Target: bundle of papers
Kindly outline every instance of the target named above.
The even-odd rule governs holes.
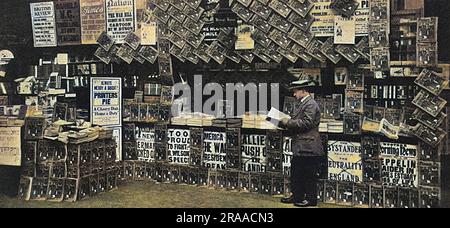
[[[344,122],[342,121],[330,121],[332,122],[328,122],[328,132],[331,133],[344,133]]]
[[[212,124],[213,122],[212,126],[215,127],[222,128],[226,128],[227,123],[226,119],[222,118],[218,119],[216,119],[212,120]]]

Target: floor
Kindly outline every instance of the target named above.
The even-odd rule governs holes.
[[[273,197],[259,194],[232,192],[222,190],[202,188],[192,186],[188,186],[169,184],[160,184],[140,182],[121,185],[118,190],[98,195],[97,196],[74,203],[59,203],[40,201],[25,202],[17,199],[4,196],[0,196],[0,208],[96,208],[296,208],[291,205],[286,205],[279,203],[280,198]],[[333,207],[329,205],[320,205],[320,207]]]

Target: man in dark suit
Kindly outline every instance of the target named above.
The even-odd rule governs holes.
[[[292,134],[292,141],[293,159],[291,163],[291,181],[292,197],[281,199],[282,203],[293,204],[299,207],[306,207],[317,206],[317,194],[318,174],[321,161],[325,155],[323,146],[319,132],[319,127],[321,115],[319,106],[311,95],[311,89],[317,85],[314,81],[306,80],[292,82],[290,88],[293,92],[294,96],[297,100],[294,115],[292,119],[282,119],[281,126],[287,129]]]

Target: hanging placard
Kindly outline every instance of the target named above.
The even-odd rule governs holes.
[[[242,171],[249,172],[261,173],[265,173],[267,168],[267,164],[266,141],[266,135],[243,135],[242,144]]]
[[[134,0],[106,0],[106,9],[107,31],[108,35],[112,37],[112,39],[116,41],[116,43],[124,43],[124,40],[128,34],[135,31],[135,7]]]
[[[311,11],[311,15],[315,18],[314,22],[311,27],[311,32],[317,37],[325,37],[334,36],[334,24],[335,16],[340,15],[334,11],[329,7],[334,0],[312,0],[314,6]],[[360,4],[352,17],[355,21],[355,32],[356,36],[367,36],[368,34],[369,21],[370,11],[370,4],[369,0],[356,0]]]
[[[56,32],[55,17],[54,10],[54,6],[53,2],[40,2],[38,3],[30,3],[31,14],[32,24],[34,43],[34,47],[53,47],[57,46]]]
[[[80,6],[81,28],[81,32],[82,44],[96,44],[100,34],[106,30],[105,0],[80,0]]]
[[[122,87],[122,78],[91,78],[91,120],[92,124],[102,126],[122,126]]]

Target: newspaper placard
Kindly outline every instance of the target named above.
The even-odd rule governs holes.
[[[113,130],[113,138],[116,142],[117,143],[116,152],[116,161],[122,161],[122,128],[120,127],[114,127]]]
[[[102,126],[122,126],[122,78],[91,78],[91,120],[92,124]]]
[[[243,135],[242,146],[242,171],[246,172],[261,173],[265,173],[267,168],[267,163],[266,140],[266,135],[252,135],[246,134]]]
[[[55,8],[56,20],[57,36],[58,44],[59,46],[70,45],[79,45],[81,42],[81,37],[80,14],[80,9],[79,0],[54,0]]]
[[[202,163],[203,167],[215,170],[226,170],[226,132],[214,132],[204,131],[204,147]]]
[[[168,129],[168,161],[170,164],[183,165],[189,165],[190,157],[190,130],[178,129]]]
[[[343,181],[357,183],[361,183],[363,180],[363,168],[361,148],[361,143],[340,141],[328,141],[328,180]]]
[[[157,27],[156,22],[151,22],[153,23],[142,23],[140,26],[141,45],[156,45],[157,41]]]
[[[355,44],[356,26],[355,19],[353,18],[345,18],[341,16],[335,16],[334,39],[334,44]]]
[[[380,142],[380,154],[383,159],[381,176],[382,178],[383,184],[391,186],[418,187],[418,146],[414,145],[397,143],[385,142]]]
[[[80,0],[80,8],[81,28],[81,32],[82,44],[96,44],[100,34],[106,30],[105,0]]]
[[[288,137],[284,137],[286,138],[283,138],[283,174],[286,176],[290,176],[291,174],[291,162],[293,158],[292,143],[292,138]]]
[[[138,160],[142,161],[153,162],[155,161],[155,129],[149,126],[136,126],[135,133],[136,131],[135,139],[136,137],[136,144],[137,154]]]
[[[21,127],[0,127],[0,165],[13,166],[21,166]]]
[[[119,44],[124,43],[124,40],[128,34],[135,31],[135,7],[134,0],[108,0],[106,3],[106,11],[107,31],[108,35]]]
[[[56,29],[55,17],[54,4],[53,2],[41,2],[37,3],[30,3],[31,14],[32,24],[34,43],[34,47],[53,47],[57,46]]]
[[[334,17],[339,14],[335,13],[330,7],[333,0],[312,0],[314,6],[311,12],[311,15],[314,16],[315,20],[311,27],[311,32],[317,37],[325,37],[334,36]],[[369,23],[370,9],[370,0],[356,0],[360,3],[358,7],[352,18],[355,20],[355,30],[356,36],[367,36],[368,34]]]

